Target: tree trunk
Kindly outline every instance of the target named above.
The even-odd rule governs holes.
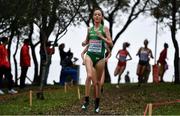
[[[19,42],[19,36],[18,34],[17,40],[16,49],[13,55],[14,64],[15,72],[15,84],[17,87],[18,83],[18,74],[17,63],[16,56],[18,48]]]
[[[180,56],[179,58],[179,74],[180,72]],[[179,76],[179,81],[180,79],[180,74]]]
[[[175,79],[175,83],[180,83],[179,74],[179,49],[178,44],[176,40],[175,36],[172,35],[173,43],[175,48],[174,61],[174,71]],[[172,31],[172,33],[173,33],[173,32]]]
[[[40,34],[41,32],[40,37],[41,41],[40,54],[40,61],[41,59],[40,63],[41,61],[40,66],[40,81],[41,83],[43,79],[44,81],[45,72],[48,62],[48,58],[46,46],[47,40],[48,40],[46,35],[45,32],[41,31]]]
[[[35,51],[35,46],[32,45],[31,47],[31,51],[34,64],[34,75],[33,84],[38,85],[39,82],[40,84],[40,79],[38,75],[38,69],[39,71],[38,67],[38,63]]]
[[[180,83],[179,74],[179,65],[178,67],[179,63],[179,48],[178,43],[176,39],[176,15],[177,11],[176,4],[176,0],[173,0],[172,3],[173,8],[172,11],[172,20],[171,33],[172,41],[174,45],[175,50],[174,59],[174,69],[175,83]]]
[[[105,66],[105,83],[110,83],[111,81],[110,72],[109,74],[108,65],[106,61]]]
[[[44,82],[46,71],[48,60],[46,45],[48,39],[45,32],[44,32],[42,28],[40,31],[40,40],[41,44],[40,51],[40,61],[41,59],[40,63],[41,61],[40,66],[40,84],[39,82],[40,86],[39,91],[37,94],[37,99],[44,99],[43,89],[44,85]]]
[[[108,68],[108,62],[105,62],[105,83],[111,83],[111,78]],[[109,54],[106,53],[105,55],[107,56]],[[112,47],[110,50],[112,51]]]
[[[11,33],[8,44],[8,53],[9,57],[8,55],[9,63],[11,61],[10,56],[11,58],[11,49],[12,39],[14,36],[14,31],[12,30],[11,29]]]
[[[39,82],[40,83],[40,79],[39,78],[38,75],[38,63],[36,55],[35,49],[38,44],[38,43],[34,45],[33,46],[32,39],[32,35],[34,30],[33,23],[31,23],[29,24],[30,28],[30,31],[29,36],[31,51],[34,64],[34,74],[33,83],[31,84],[37,85],[38,83]],[[38,82],[38,78],[39,80],[39,81]]]

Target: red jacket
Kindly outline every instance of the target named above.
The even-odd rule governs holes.
[[[8,59],[8,52],[5,46],[6,45],[0,44],[0,67],[3,67],[10,68],[10,63]]]
[[[158,61],[158,63],[165,64],[166,64],[167,53],[167,49],[163,49],[163,51],[161,51]]]
[[[20,66],[23,67],[25,66],[28,67],[30,66],[30,59],[31,61],[29,51],[29,46],[26,44],[25,43],[21,49],[20,56]]]

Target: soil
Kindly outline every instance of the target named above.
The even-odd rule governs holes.
[[[142,115],[144,110],[145,105],[143,101],[142,102],[143,98],[137,99],[136,98],[135,94],[132,93],[136,93],[139,91],[138,86],[134,86],[133,88],[126,88],[120,87],[122,88],[117,88],[116,89],[115,84],[112,89],[109,90],[105,88],[101,96],[100,103],[100,112],[97,114],[98,113],[94,113],[94,101],[92,97],[91,96],[90,103],[90,104],[87,111],[83,111],[81,108],[82,105],[84,100],[83,98],[80,100],[76,102],[71,106],[58,109],[56,109],[56,111],[47,114],[52,114],[75,115],[134,115],[132,114]],[[133,101],[130,101],[129,97],[131,97],[131,100]],[[128,113],[131,112],[131,114]],[[141,104],[143,105],[140,105]]]

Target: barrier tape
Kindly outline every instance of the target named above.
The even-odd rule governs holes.
[[[180,103],[180,99],[173,101],[160,102],[156,103],[152,103],[152,106],[156,106],[155,107],[167,104]],[[145,109],[144,112],[144,116],[146,116],[149,106],[149,104],[147,104]]]
[[[180,100],[176,100],[174,101],[168,101],[159,103],[155,103],[152,105],[157,106],[168,104],[171,104],[180,102]]]
[[[144,112],[144,116],[146,116],[148,110],[149,104],[147,104]]]

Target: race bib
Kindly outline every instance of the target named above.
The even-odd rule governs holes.
[[[88,51],[91,52],[96,52],[101,53],[102,49],[102,40],[90,40],[89,44],[89,48]]]
[[[141,52],[140,55],[140,60],[143,61],[148,61],[148,53],[144,51],[145,52]]]

